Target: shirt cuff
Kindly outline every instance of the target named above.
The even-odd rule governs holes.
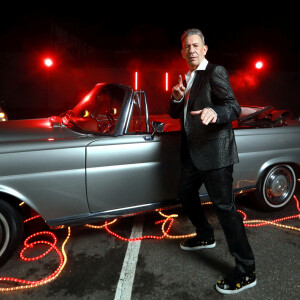
[[[173,98],[173,95],[172,97],[172,101],[176,103],[178,103],[183,101],[184,97],[180,98],[182,99],[177,100]]]

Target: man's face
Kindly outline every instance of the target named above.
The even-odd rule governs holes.
[[[185,60],[186,60],[190,70],[192,71],[196,69],[200,64],[205,57],[205,56],[207,52],[208,48],[205,44],[204,46],[201,37],[197,35],[191,35],[187,37],[186,37],[182,44],[182,55]]]

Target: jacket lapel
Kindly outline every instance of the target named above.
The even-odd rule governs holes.
[[[190,107],[192,104],[202,84],[205,77],[206,71],[207,70],[197,70],[196,73],[194,81],[191,89],[188,103],[188,107]]]

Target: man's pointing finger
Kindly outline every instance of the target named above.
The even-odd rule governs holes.
[[[183,82],[182,77],[183,76],[179,75],[178,80],[179,85],[183,85]]]
[[[199,110],[197,111],[191,111],[190,114],[193,115],[200,115],[201,114],[203,110]]]

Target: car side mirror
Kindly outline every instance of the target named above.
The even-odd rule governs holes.
[[[153,133],[157,133],[155,132],[162,133],[164,130],[164,123],[162,122],[153,121],[152,123]]]
[[[164,130],[164,123],[162,122],[153,121],[152,124],[153,132],[150,137],[148,136],[144,137],[145,140],[153,140],[155,134],[158,133],[162,133]]]

